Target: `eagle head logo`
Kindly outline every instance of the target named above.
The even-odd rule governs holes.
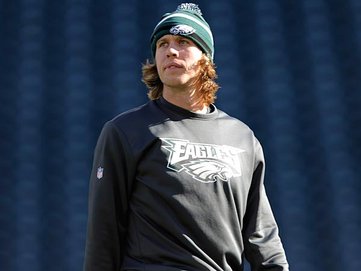
[[[196,180],[207,183],[214,182],[220,180],[224,181],[228,181],[233,175],[232,171],[229,166],[218,161],[205,160],[201,161],[192,161],[189,163],[183,165],[187,173],[191,175]]]

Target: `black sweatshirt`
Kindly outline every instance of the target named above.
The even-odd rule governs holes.
[[[196,114],[176,106],[161,98],[119,115],[104,125],[96,147],[90,183],[88,228],[85,257],[84,271],[93,271],[146,270],[151,271],[194,270],[242,270],[245,256],[254,270],[289,270],[284,250],[278,234],[278,229],[265,192],[263,180],[265,167],[263,154],[261,146],[251,130],[240,121],[226,114],[212,105],[210,114]]]

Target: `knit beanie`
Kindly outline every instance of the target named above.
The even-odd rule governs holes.
[[[183,36],[192,40],[213,62],[214,50],[214,45],[213,36],[210,28],[208,24],[202,16],[202,13],[198,5],[191,3],[181,3],[174,12],[164,14],[161,20],[155,27],[151,36],[151,45],[152,55],[155,59],[156,45],[157,41],[163,36],[168,34],[179,35]]]

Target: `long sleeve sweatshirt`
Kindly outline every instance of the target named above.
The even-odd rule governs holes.
[[[210,114],[196,114],[176,106],[161,98],[121,114],[105,124],[99,137],[95,151],[89,191],[89,214],[84,271],[95,271],[144,270],[150,271],[195,270],[219,271],[243,270],[244,257],[250,262],[253,271],[270,270],[268,271],[288,270],[288,265],[275,220],[265,191],[264,182],[265,163],[261,145],[252,132],[245,124],[213,106]]]

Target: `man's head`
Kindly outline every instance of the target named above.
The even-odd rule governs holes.
[[[205,22],[197,5],[186,3],[178,6],[177,10],[171,13],[166,13],[155,27],[151,37],[151,46],[154,63],[148,62],[142,66],[143,77],[142,80],[149,89],[148,97],[153,100],[160,98],[164,91],[179,89],[195,90],[201,103],[207,105],[214,102],[215,98],[215,94],[219,87],[215,80],[217,77],[213,60],[214,51],[213,38],[209,25]]]
[[[202,12],[197,5],[190,3],[184,3],[179,5],[174,12],[164,14],[162,18],[155,27],[151,36],[151,44],[152,56],[155,57],[156,48],[156,44],[159,39],[165,35],[176,35],[183,36],[191,40],[207,55],[210,60],[213,60],[214,52],[214,44],[212,32],[208,24],[202,16]]]

